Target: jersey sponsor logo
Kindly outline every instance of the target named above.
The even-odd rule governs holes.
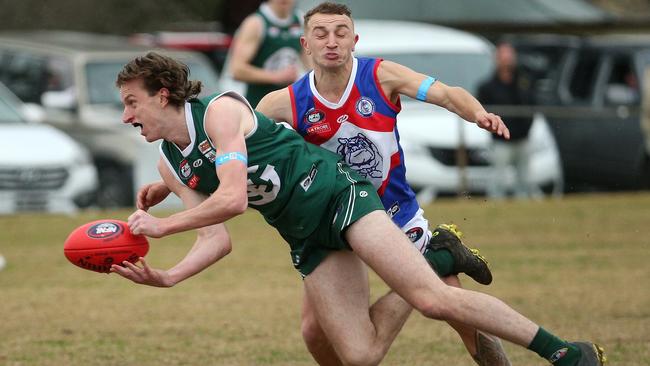
[[[309,124],[315,124],[324,120],[325,116],[324,112],[311,108],[305,115],[305,122]]]
[[[359,192],[360,197],[364,198],[368,196],[368,192],[364,190],[362,190],[361,192],[360,190],[360,194]]]
[[[213,150],[211,150],[204,154],[204,156],[211,162],[209,163],[214,163],[216,159],[216,152]]]
[[[396,202],[386,211],[389,217],[393,218],[400,210],[400,207],[399,202]]]
[[[179,169],[180,176],[181,178],[186,180],[191,176],[192,172],[191,167],[189,163],[185,158],[180,164]]]
[[[190,188],[195,189],[197,186],[200,180],[200,178],[199,176],[195,174],[189,180],[187,184]]]
[[[382,178],[382,173],[380,169],[383,163],[383,158],[375,144],[362,133],[358,133],[357,135],[349,138],[338,138],[339,145],[335,152],[343,156],[346,163],[352,168],[366,178]]]
[[[207,140],[205,140],[199,143],[199,151],[203,154],[204,154],[213,148]]]
[[[278,27],[272,26],[268,28],[268,35],[273,38],[278,36],[280,34],[280,30]]]
[[[192,163],[192,165],[195,169],[196,168],[200,167],[203,163],[203,159],[200,158],[196,160]]]
[[[424,232],[423,228],[419,227],[414,227],[405,232],[405,233],[411,242],[417,242],[422,236]]]
[[[348,121],[349,117],[347,114],[344,114],[340,116],[336,119],[337,123],[341,124]]]
[[[306,133],[309,134],[317,134],[329,132],[331,129],[328,123],[323,123],[321,124],[315,125],[310,127],[306,129]]]
[[[363,96],[356,102],[356,109],[357,113],[364,117],[369,117],[373,115],[375,108],[375,104],[370,98]]]
[[[310,172],[309,172],[307,177],[300,182],[300,186],[302,187],[304,191],[307,191],[313,182],[315,178],[318,171],[315,165],[312,165]]]
[[[281,186],[280,178],[273,165],[269,165],[266,166],[261,174],[257,175],[259,171],[260,165],[255,165],[247,168],[248,175],[247,188],[248,204],[256,206],[263,205],[273,201],[277,196]]]

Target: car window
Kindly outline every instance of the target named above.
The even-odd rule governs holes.
[[[25,53],[19,52],[6,52],[3,54],[2,65],[0,69],[0,81],[5,85],[24,102],[40,103],[40,97],[42,93],[46,88],[47,73],[46,70],[46,59],[41,57],[35,57]]]
[[[475,94],[481,82],[489,77],[491,73],[493,65],[491,56],[481,54],[451,53],[438,54],[425,53],[405,53],[401,54],[363,55],[369,57],[380,57],[401,64],[421,73],[432,76],[448,85],[463,87],[471,93]]]
[[[589,102],[592,96],[595,83],[597,79],[597,75],[599,60],[598,54],[591,51],[582,51],[578,54],[576,63],[575,63],[569,84],[569,91],[574,100],[580,102]]]
[[[15,108],[10,102],[6,100],[0,95],[0,124],[11,123],[18,123],[25,122],[21,116]]]
[[[559,81],[561,68],[557,66],[562,64],[568,49],[560,46],[517,46],[518,62],[519,66],[524,73],[532,79],[533,85],[533,90],[536,102],[542,104],[551,104],[556,100],[555,93]]]
[[[24,102],[41,104],[41,94],[47,91],[61,91],[70,87],[73,83],[72,68],[71,64],[62,58],[33,55],[27,52],[9,50],[2,52],[0,63],[0,81],[4,84],[17,96]]]
[[[609,105],[631,105],[638,104],[640,100],[639,78],[634,70],[632,57],[629,55],[618,55],[613,58],[607,81],[605,92],[605,103]]]
[[[86,69],[89,104],[108,104],[121,105],[119,91],[115,86],[115,81],[118,74],[127,61],[113,61],[111,62],[94,62],[86,64]],[[200,80],[204,84],[201,96],[212,94],[216,91],[216,77],[214,72],[201,63],[193,62],[187,62],[190,69],[190,79]]]

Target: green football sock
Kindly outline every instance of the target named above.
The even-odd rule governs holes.
[[[427,250],[424,255],[433,268],[440,277],[445,277],[452,274],[453,264],[454,266],[454,261],[450,251],[446,249],[441,249],[437,250]]]
[[[557,337],[540,327],[534,338],[528,347],[528,348],[549,361],[555,366],[575,366],[581,357],[581,352],[579,348]]]

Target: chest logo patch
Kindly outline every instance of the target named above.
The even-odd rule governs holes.
[[[359,114],[364,117],[368,117],[372,116],[375,110],[375,105],[373,101],[369,98],[364,96],[362,96],[356,103],[355,107],[358,114]]]
[[[324,120],[325,116],[324,112],[312,108],[306,113],[305,118],[305,122],[309,124],[314,124],[320,122]]]
[[[187,160],[183,160],[180,164],[179,169],[180,176],[181,178],[186,180],[191,176],[192,172],[191,167],[188,161]]]

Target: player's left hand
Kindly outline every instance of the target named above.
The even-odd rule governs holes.
[[[142,267],[127,261],[122,262],[122,266],[115,264],[112,265],[110,269],[110,273],[116,273],[123,277],[128,279],[138,284],[142,284],[157,287],[170,287],[174,284],[169,274],[166,271],[150,268],[144,258],[140,257],[138,262],[141,263]]]
[[[505,124],[502,120],[501,117],[495,114],[482,111],[477,113],[476,118],[476,123],[479,127],[503,137],[509,140],[510,136],[509,130]]]
[[[165,235],[165,234],[162,228],[162,220],[151,215],[146,212],[146,211],[139,209],[129,216],[128,221],[128,225],[132,234],[137,235],[143,235],[154,238],[159,238]]]

